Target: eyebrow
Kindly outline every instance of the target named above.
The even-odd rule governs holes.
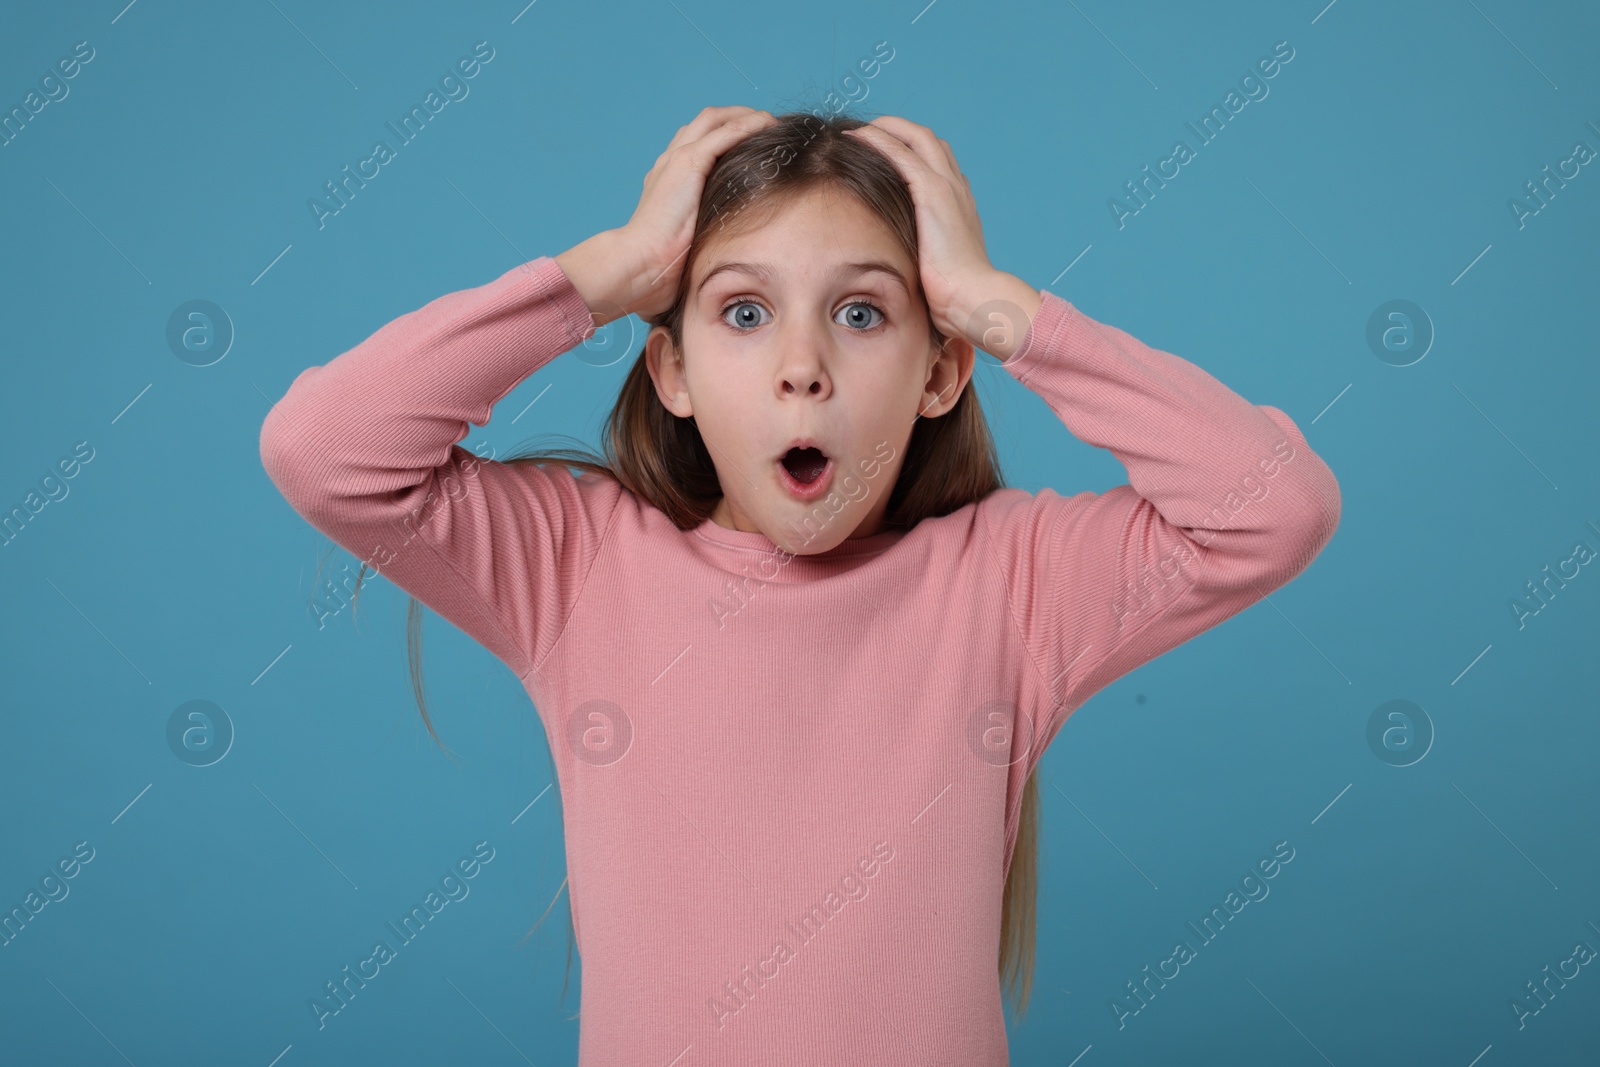
[[[883,260],[866,260],[842,263],[834,273],[835,277],[852,277],[872,273],[884,274],[910,296],[911,290],[905,278],[893,264]],[[727,261],[713,268],[701,281],[695,290],[696,296],[717,275],[726,272],[742,273],[767,282],[777,271],[771,264],[740,261]]]

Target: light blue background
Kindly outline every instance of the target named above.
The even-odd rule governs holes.
[[[1600,1057],[1600,967],[1589,965],[1520,1030],[1509,1001],[1582,941],[1600,949],[1596,566],[1589,565],[1520,630],[1507,603],[1581,541],[1599,550],[1595,262],[1600,170],[1590,163],[1520,229],[1507,202],[1581,140],[1600,150],[1594,8],[1470,0],[1417,4],[1113,4],[643,2],[331,5],[275,0],[223,5],[116,1],[10,9],[0,40],[0,109],[9,110],[81,39],[97,54],[0,155],[5,261],[0,506],[9,511],[81,440],[95,456],[0,554],[3,643],[0,906],[9,910],[81,839],[96,856],[0,955],[5,1063],[573,1063],[580,963],[562,1000],[569,922],[564,893],[538,935],[518,946],[564,878],[560,815],[543,730],[509,669],[432,615],[424,647],[432,714],[459,765],[433,747],[413,703],[404,663],[404,595],[381,579],[320,631],[307,605],[328,543],[282,501],[261,468],[257,439],[266,411],[304,367],[325,363],[396,316],[627,221],[647,170],[675,130],[708,103],[808,109],[880,40],[895,49],[853,114],[903,114],[947,138],[973,184],[993,263],[1289,412],[1340,480],[1342,526],[1308,572],[1263,602],[1105,689],[1072,717],[1045,758],[1039,941],[1033,1006],[1010,1030],[1015,1064],[1578,1064]],[[1104,490],[1126,479],[1115,458],[1076,441],[1037,398],[986,361],[975,378],[1014,486]],[[504,451],[546,430],[593,442],[631,356],[603,369],[565,357],[520,386],[468,440]],[[482,839],[496,856],[420,938],[319,1032],[306,1003]],[[482,39],[496,58],[321,231],[306,203]],[[1117,227],[1107,202],[1178,139],[1284,39],[1295,57],[1139,214]],[[1283,840],[1295,860],[1121,1030],[1108,1005]],[[202,769],[176,759],[164,734],[174,708],[196,698],[222,705],[238,732],[226,759]],[[238,333],[226,358],[203,368],[179,360],[164,339],[172,310],[194,298],[220,304]],[[1420,363],[1392,367],[1366,344],[1368,316],[1392,298],[1420,304],[1437,334]],[[1391,767],[1365,741],[1369,717],[1392,698],[1420,704],[1437,734],[1420,763]],[[545,386],[558,398],[509,423]]]

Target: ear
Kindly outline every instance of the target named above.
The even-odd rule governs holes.
[[[930,366],[922,395],[919,401],[919,414],[925,417],[936,417],[947,413],[953,408],[967,385],[974,370],[975,348],[971,342],[961,337],[947,338],[942,349],[938,350]]]
[[[645,355],[647,368],[654,383],[658,397],[669,412],[681,418],[691,417],[693,413],[688,391],[682,353],[673,343],[670,332],[665,326],[654,326],[645,341]]]

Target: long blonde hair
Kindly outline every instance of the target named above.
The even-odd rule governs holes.
[[[742,214],[746,223],[795,194],[826,184],[854,196],[883,220],[914,262],[918,262],[914,200],[895,167],[874,148],[841,134],[865,121],[844,115],[822,118],[809,112],[790,112],[723,153],[708,175],[674,305],[648,322],[668,328],[679,350],[691,264],[714,232]],[[641,349],[624,382],[603,429],[604,457],[584,448],[536,449],[502,459],[506,464],[551,463],[606,475],[666,514],[680,530],[692,529],[708,518],[722,495],[715,467],[693,420],[674,416],[659,401]],[[946,515],[1005,487],[998,456],[974,388],[968,387],[945,416],[916,419],[900,475],[889,496],[885,525],[907,530],[923,519]],[[998,968],[1019,1017],[1025,1013],[1031,992],[1035,942],[1039,801],[1034,772],[1029,774],[1022,798],[1017,836],[1004,890]],[[444,748],[428,717],[421,666],[421,604],[411,597],[407,614],[408,663],[413,692],[430,735]],[[566,879],[528,935],[537,930],[566,885]],[[942,347],[946,340],[928,318],[932,342]],[[574,931],[568,925],[567,973],[569,978]]]

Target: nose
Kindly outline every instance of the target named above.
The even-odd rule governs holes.
[[[825,327],[801,325],[793,327],[789,336],[780,338],[782,354],[775,385],[780,396],[806,395],[821,399],[831,394],[831,379],[827,372],[824,358],[830,341]]]

